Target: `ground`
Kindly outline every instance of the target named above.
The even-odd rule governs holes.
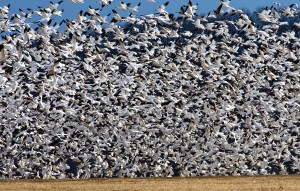
[[[159,191],[157,190],[166,191],[168,190],[173,191],[205,191],[203,190],[212,191],[235,191],[239,190],[248,191],[252,191],[256,190],[261,191],[300,191],[300,175],[291,175],[287,176],[279,175],[274,176],[260,176],[256,177],[252,176],[234,177],[207,177],[185,178],[143,178],[131,179],[127,178],[121,179],[91,179],[69,180],[0,180],[0,191],[47,191],[121,191]]]

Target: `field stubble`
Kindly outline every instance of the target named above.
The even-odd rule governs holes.
[[[275,176],[259,176],[255,177],[253,176],[231,177],[205,177],[183,178],[139,178],[131,179],[127,178],[121,179],[88,179],[70,180],[72,179],[64,180],[0,180],[0,191],[51,191],[155,191],[159,190],[164,191],[170,190],[171,191],[184,191],[186,190],[191,191],[195,190],[204,191],[204,190],[211,191],[222,191],[226,190],[234,191],[238,190],[249,191],[259,190],[260,191],[300,191],[300,175],[290,175],[286,176],[279,175]]]

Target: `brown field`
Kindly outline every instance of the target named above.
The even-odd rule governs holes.
[[[242,177],[208,177],[186,178],[149,178],[141,179],[143,178],[129,179],[91,179],[69,180],[0,180],[0,191],[74,191],[159,191],[168,191],[166,190],[175,191],[205,191],[203,190],[212,191],[225,191],[223,190],[234,191],[238,190],[247,191],[252,191],[256,190],[261,191],[300,191],[300,175],[291,175],[287,176],[268,176],[248,177],[250,176]]]

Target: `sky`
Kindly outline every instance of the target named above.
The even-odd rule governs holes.
[[[103,16],[111,12],[112,8],[116,9],[118,11],[117,7],[121,1],[123,1],[126,3],[130,2],[134,6],[140,2],[141,2],[141,6],[136,14],[139,15],[155,13],[155,8],[160,5],[161,5],[168,0],[157,0],[155,3],[151,3],[146,0],[114,0],[113,1],[112,5],[103,9],[101,15]],[[75,18],[80,10],[87,10],[88,6],[92,6],[94,8],[101,8],[100,0],[85,0],[84,4],[77,3],[77,4],[70,3],[69,0],[64,0],[59,9],[64,9],[64,13],[63,15],[64,19],[71,19]],[[25,10],[29,8],[36,10],[38,10],[37,6],[45,7],[49,7],[50,0],[0,0],[0,7],[11,4],[11,14],[18,13],[19,8]],[[260,7],[271,6],[273,5],[274,0],[236,0],[232,0],[230,5],[235,8],[245,8],[253,11]],[[220,0],[192,0],[193,4],[198,3],[198,14],[205,14],[216,9],[219,4]],[[180,6],[188,3],[188,0],[169,0],[169,5],[166,9],[168,12],[175,13],[179,11]],[[297,0],[275,0],[277,2],[282,4],[282,6],[287,6],[293,3],[297,3]],[[127,12],[122,12],[120,16],[126,16]],[[58,2],[60,0],[51,0],[54,2]]]

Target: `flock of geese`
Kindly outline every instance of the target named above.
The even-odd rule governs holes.
[[[113,7],[110,0],[102,0],[98,8],[88,7],[87,11],[80,11],[74,20],[65,19],[59,23],[53,22],[64,13],[60,6],[63,1],[56,3],[51,2],[49,7],[24,10],[20,9],[18,13],[10,14],[10,5],[0,7],[0,32],[2,37],[0,47],[0,178],[56,178],[193,176],[283,174],[300,173],[300,79],[299,66],[300,46],[299,35],[300,23],[293,23],[293,30],[285,30],[285,25],[292,25],[285,18],[300,17],[297,3],[284,7],[277,3],[257,13],[257,17],[265,24],[259,27],[243,11],[230,6],[230,0],[224,1],[212,12],[203,16],[197,14],[197,5],[190,1],[176,13],[168,13],[168,1],[158,7],[153,14],[143,15],[135,14],[143,3],[122,3],[117,7]],[[101,16],[101,9],[113,9],[109,15]],[[69,0],[78,4],[84,0]],[[187,29],[186,24],[193,27]]]

